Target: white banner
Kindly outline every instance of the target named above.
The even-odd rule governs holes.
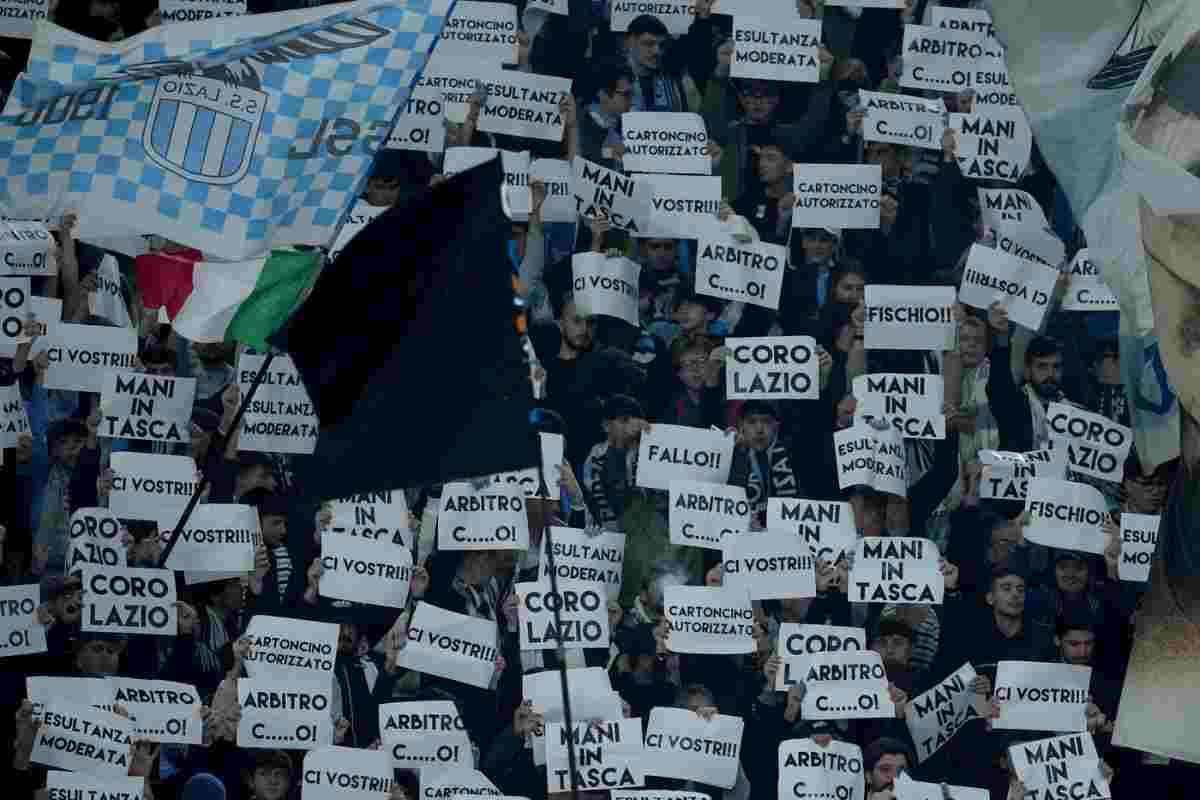
[[[79,564],[88,564],[113,567],[125,567],[127,562],[127,554],[123,539],[124,527],[108,508],[78,508],[71,517],[69,531],[69,542],[66,563],[68,573],[75,573]]]
[[[247,0],[160,0],[159,8],[162,24],[181,22],[192,22],[236,16],[241,16],[247,14]]]
[[[1118,578],[1125,581],[1143,582],[1148,581],[1152,561],[1157,545],[1160,516],[1123,512],[1121,516],[1120,547],[1120,559],[1118,565]]]
[[[623,719],[618,720],[574,723],[570,733],[563,723],[547,722],[545,726],[547,765],[547,793],[552,794],[578,790],[599,791],[640,786],[644,784],[644,768],[642,722],[641,718]],[[572,782],[568,746],[575,751],[576,781]]]
[[[956,288],[946,286],[936,287],[868,284],[865,288],[864,346],[868,349],[889,349],[945,351],[957,348],[957,326],[953,312],[957,299]]]
[[[23,333],[30,311],[31,282],[29,277],[0,277],[0,357],[11,358],[15,355],[18,344],[27,340]]]
[[[478,131],[559,142],[563,139],[564,124],[558,109],[561,98],[572,90],[570,79],[510,70],[489,71],[485,83],[489,96],[481,109],[478,127]]]
[[[326,746],[311,750],[304,755],[303,764],[302,800],[377,800],[384,795],[390,795],[394,777],[392,760],[385,751],[335,746]]]
[[[1106,544],[1106,536],[1100,527],[1108,516],[1107,501],[1097,489],[1087,484],[1036,477],[1029,480],[1025,508],[1031,520],[1024,530],[1024,537],[1030,541],[1049,547],[1103,554]]]
[[[1000,661],[997,665],[993,702],[1000,707],[1000,716],[991,722],[994,730],[1013,730],[1070,732],[1086,730],[1086,712],[1092,668],[1073,664],[1018,661]]]
[[[627,172],[709,175],[712,171],[710,158],[707,153],[708,136],[704,120],[699,114],[680,112],[646,112],[634,111],[623,113],[621,122],[622,138],[626,150],[621,163]]]
[[[566,160],[542,158],[531,160],[529,171],[530,179],[539,179],[545,184],[546,196],[541,211],[542,222],[561,222],[574,223],[578,217],[572,192],[572,164]]]
[[[40,604],[39,583],[0,588],[0,658],[13,657],[47,652],[46,627],[36,619],[35,612]]]
[[[119,327],[134,327],[128,311],[122,287],[123,279],[116,259],[110,254],[105,254],[95,273],[97,286],[97,290],[88,294],[89,312],[110,321]]]
[[[394,544],[408,547],[411,543],[410,517],[403,490],[397,489],[366,493],[332,501],[328,504],[333,518],[328,530],[335,534],[374,540],[389,540]]]
[[[651,187],[651,211],[649,228],[634,235],[642,238],[672,238],[697,239],[711,234],[721,206],[721,180],[719,176],[701,175],[679,175],[644,173],[635,176],[638,181]]]
[[[946,121],[946,109],[942,102],[912,96],[859,90],[860,110],[867,111],[862,126],[864,141],[893,143],[925,149],[941,150]]]
[[[996,179],[1014,182],[1019,180],[1029,162],[1032,150],[1032,132],[1022,108],[984,108],[971,114],[953,113],[949,115],[949,127],[956,132],[956,154],[963,177],[977,179]]]
[[[881,166],[866,164],[861,165],[795,164],[793,190],[795,197],[793,224],[794,228],[829,227],[841,229],[877,229],[880,225],[880,202],[882,187]]]
[[[176,378],[136,372],[110,371],[103,373],[98,436],[178,444],[191,443],[190,421],[195,399],[196,378]]]
[[[298,749],[306,750],[331,745],[333,736],[333,720],[330,706],[332,683],[331,677],[320,681],[291,678],[238,678],[237,689],[241,712],[236,735],[236,746],[245,748]]]
[[[258,511],[252,506],[238,504],[202,503],[197,505],[173,548],[165,565],[169,570],[248,573],[254,571],[254,549],[261,539]],[[170,539],[172,529],[164,529],[159,532],[165,546]]]
[[[814,83],[820,80],[820,67],[818,58],[822,29],[822,21],[780,16],[738,16],[734,17],[732,30],[735,49],[730,67],[730,77],[735,78]]]
[[[916,537],[865,537],[858,542],[850,575],[848,596],[852,602],[882,603],[900,603],[917,605],[942,604],[944,596],[944,579],[940,570],[940,554],[935,543],[927,539]]]
[[[999,250],[974,243],[970,249],[962,280],[959,297],[964,304],[986,310],[997,301],[1008,311],[1010,320],[1030,330],[1037,331],[1050,307],[1055,283],[1058,276],[1057,271],[1035,262],[1009,255]]]
[[[880,431],[868,425],[858,425],[833,433],[840,489],[847,489],[860,485],[872,487],[880,491],[903,497],[907,495],[907,457],[903,439],[895,430],[887,429]]]
[[[52,770],[47,773],[48,800],[101,800],[143,800],[145,777],[124,777],[112,776],[100,777],[61,770]]]
[[[157,521],[161,529],[173,529],[194,492],[197,479],[197,467],[192,457],[128,452],[114,452],[111,457],[112,489],[109,498],[109,510],[119,518]]]
[[[606,586],[597,582],[559,581],[555,593],[548,581],[514,583],[518,601],[519,642],[521,650],[544,650],[557,649],[561,643],[564,648],[607,648],[610,641]],[[561,621],[561,629],[557,626],[554,613],[557,608]]]
[[[1069,469],[1091,477],[1118,483],[1122,481],[1125,462],[1133,443],[1132,430],[1101,415],[1085,411],[1065,403],[1051,402],[1047,410],[1047,421],[1052,444],[1055,450],[1066,447]]]
[[[848,502],[779,498],[768,498],[766,530],[783,530],[794,533],[811,547],[815,556],[832,564],[840,560],[845,552],[852,550],[857,539],[857,532],[852,508]]]
[[[669,487],[669,520],[671,544],[720,549],[725,535],[739,535],[749,530],[751,510],[744,488],[723,484],[688,481],[671,481]]]
[[[386,149],[406,150],[430,153],[440,153],[445,149],[446,127],[446,109],[441,93],[433,87],[425,86],[413,90],[403,113],[386,141]]]
[[[815,573],[815,557],[807,543],[786,531],[765,531],[730,536],[724,542],[722,568],[723,586],[749,595],[751,600],[786,598],[808,598],[816,596]]]
[[[278,354],[272,362],[243,418],[239,442],[239,450],[275,453],[312,454],[316,445],[319,422],[304,384],[290,356]],[[242,352],[238,357],[237,374],[241,397],[245,397],[266,356]]]
[[[45,388],[94,393],[100,393],[103,389],[106,371],[117,369],[135,370],[138,348],[136,331],[132,329],[67,323],[57,324],[48,334],[46,340],[49,362],[44,379]]]
[[[470,482],[453,482],[445,485],[437,521],[438,547],[444,550],[484,550],[507,549],[527,550],[529,545],[529,531],[524,494],[518,485],[507,483],[494,483],[477,490]]]
[[[601,582],[608,586],[609,596],[615,596],[620,590],[622,581],[624,552],[626,541],[625,534],[606,532],[593,535],[583,530],[561,527],[550,527],[550,536],[553,540],[553,553],[554,569],[557,580],[575,580]],[[548,580],[551,574],[550,559],[547,554],[547,537],[543,535],[541,547],[538,572],[540,579]]]
[[[1066,451],[1060,448],[1059,450],[1047,449],[1024,453],[984,450],[979,451],[979,457],[983,466],[979,488],[980,499],[1024,501],[1027,496],[1029,479],[1035,477],[1066,480]]]
[[[791,797],[830,800],[864,800],[865,784],[863,778],[864,771],[861,750],[858,745],[834,739],[822,747],[810,738],[782,740],[778,749],[778,773],[777,796],[781,798]]]
[[[993,229],[1013,229],[1017,228],[1041,231],[1050,227],[1044,211],[1034,197],[1025,191],[1014,188],[989,188],[979,187],[977,191],[983,225]]]
[[[348,214],[329,252],[329,257],[331,261],[335,260],[354,237],[364,229],[376,218],[388,210],[389,206],[375,206],[370,204],[364,199],[359,199]]]
[[[254,678],[278,681],[298,680],[322,683],[331,681],[338,640],[338,625],[331,623],[255,614],[251,619],[244,636],[250,640],[251,648],[244,660],[247,673]]]
[[[640,16],[647,14],[654,15],[666,26],[669,33],[677,36],[687,33],[695,17],[693,9],[693,0],[611,0],[610,27],[613,32],[626,32],[630,22]]]
[[[911,700],[906,711],[905,718],[915,748],[918,762],[923,762],[932,756],[970,720],[984,718],[988,709],[981,715],[979,706],[987,704],[985,697],[972,691],[971,684],[978,676],[971,664],[967,663],[926,691]]]
[[[728,399],[775,399],[780,400],[817,399],[819,395],[819,374],[815,339],[808,336],[783,336],[754,338],[727,338],[725,344],[732,354],[726,361],[726,394]]]
[[[433,52],[433,57],[451,59],[469,59],[480,62],[499,71],[501,64],[515,64],[517,59],[517,35],[518,29],[516,7],[512,5],[476,0],[459,0],[450,13]]]
[[[572,163],[572,193],[577,214],[587,219],[606,218],[613,228],[637,235],[650,229],[653,188],[647,181],[630,177],[577,156]]]
[[[656,707],[651,710],[646,729],[645,743],[646,757],[646,774],[712,785],[728,789],[736,785],[744,723],[741,717],[718,714],[707,721],[688,709]]]
[[[22,435],[31,434],[31,426],[25,405],[20,393],[20,384],[15,382],[7,386],[0,387],[0,449],[16,448],[19,439]]]
[[[350,537],[327,531],[321,534],[321,562],[324,568],[319,587],[321,596],[336,599],[395,608],[406,608],[413,568],[411,551],[406,547],[397,547],[390,543]]]
[[[828,653],[859,652],[867,650],[865,630],[860,627],[808,624],[782,623],[779,628],[776,651],[783,663],[777,673],[774,689],[784,691],[806,679],[810,662]]]
[[[104,678],[92,677],[29,676],[26,679],[26,695],[33,705],[33,720],[40,720],[46,707],[57,702],[111,711],[114,701],[114,687]]]
[[[569,696],[573,715],[584,720],[601,719],[619,719],[623,714],[621,698],[613,691],[607,671],[601,667],[567,668]],[[534,712],[543,715],[543,722],[563,722],[565,714],[564,701],[559,672],[555,670],[545,670],[540,672],[524,674],[522,678],[522,698],[530,703]],[[546,741],[543,727],[528,737],[527,741],[532,750],[534,765],[546,766]]]
[[[666,587],[664,601],[669,632],[667,647],[674,653],[715,654],[754,653],[753,626],[754,619],[749,597],[745,591],[719,587],[673,585]]]
[[[519,799],[502,795],[499,791],[484,774],[474,769],[452,768],[438,771],[429,779],[420,783],[421,800],[444,800],[462,796],[473,797],[490,796],[496,800],[517,800]]]
[[[572,286],[575,303],[590,314],[614,317],[636,326],[639,320],[638,313],[640,265],[630,259],[622,257],[608,258],[605,253],[579,252],[572,256]]]
[[[905,438],[931,439],[944,439],[946,434],[943,409],[944,389],[943,378],[939,375],[887,373],[875,373],[854,377],[853,392],[856,402],[855,419],[869,423],[875,419],[885,420],[889,426]]]
[[[33,276],[48,276],[52,274],[52,263],[48,255],[54,244],[51,234],[43,222],[0,219],[0,275]],[[3,0],[0,9],[19,2],[26,10],[31,7],[20,0]],[[41,19],[45,19],[45,0],[41,0]],[[0,23],[0,35],[13,35],[3,33],[3,23]],[[34,0],[34,8],[39,4],[39,0]],[[8,21],[5,16],[0,16],[0,20]]]
[[[173,571],[168,569],[117,567],[82,565],[83,616],[81,631],[92,632],[171,636],[177,636],[176,588]]]
[[[787,247],[763,242],[738,243],[722,233],[714,237],[704,236],[699,239],[696,269],[696,291],[701,294],[760,306],[771,309],[778,309],[784,274],[788,259]]]
[[[124,707],[130,714],[134,722],[133,736],[138,739],[175,744],[201,744],[203,739],[200,696],[195,687],[187,684],[169,681],[139,679],[115,676],[107,678],[114,688],[114,702]]]
[[[496,673],[496,659],[500,655],[497,645],[497,626],[494,621],[475,618],[445,610],[425,602],[419,602],[408,627],[408,642],[400,652],[397,665],[410,669],[485,689],[489,687]]]
[[[637,465],[637,486],[650,489],[669,490],[671,481],[680,480],[722,484],[727,482],[736,438],[725,432],[676,425],[656,424],[641,436]]]
[[[802,717],[807,720],[869,719],[895,717],[895,707],[888,690],[888,680],[880,654],[872,650],[865,650],[826,654],[812,657],[802,678],[806,688],[801,710]]]
[[[1119,311],[1120,307],[1116,295],[1103,280],[1098,268],[1091,260],[1088,248],[1083,248],[1076,253],[1069,270],[1070,282],[1062,303],[1062,311]]]
[[[133,722],[111,712],[60,701],[50,701],[42,713],[41,725],[36,732],[31,758],[32,762],[52,767],[106,777],[125,777],[129,768],[130,739],[133,729]]]
[[[1100,768],[1100,760],[1092,735],[1081,732],[1028,742],[1019,742],[1008,747],[1010,763],[1027,790],[1026,794],[1034,798],[1083,797],[1104,800],[1111,797],[1111,789]]]
[[[922,25],[906,24],[904,27],[900,87],[907,89],[931,90],[938,92],[959,92],[975,86],[975,67],[986,58],[1004,56],[1000,46],[981,37],[975,33]]]

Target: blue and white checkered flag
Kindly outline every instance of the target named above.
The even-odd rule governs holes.
[[[245,259],[284,244],[328,245],[418,78],[448,16],[454,0],[365,0],[305,10],[158,27],[117,44],[99,43],[48,23],[39,23],[27,67],[0,116],[0,215],[16,218],[52,218],[73,209],[88,226],[160,235],[226,260]]]

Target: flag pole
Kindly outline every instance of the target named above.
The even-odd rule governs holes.
[[[161,553],[158,564],[159,569],[164,567],[177,541],[182,530],[190,518],[202,495],[211,482],[206,466],[209,459],[205,458],[206,464],[200,465],[201,477],[169,540]],[[273,348],[268,353],[241,402],[230,426],[230,436],[238,431],[245,413],[257,390],[276,356],[276,352]]]

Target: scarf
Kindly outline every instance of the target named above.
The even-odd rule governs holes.
[[[1022,386],[1028,400],[1032,420],[1033,442],[1033,450],[1042,449],[1050,446],[1050,441],[1046,410],[1046,406],[1031,384],[1027,383]]]
[[[651,70],[639,64],[631,53],[629,60],[629,64],[634,74],[632,106],[633,110],[668,112],[681,112],[687,109],[680,89],[670,76],[659,70]]]

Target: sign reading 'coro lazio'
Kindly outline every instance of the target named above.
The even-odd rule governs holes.
[[[730,357],[726,359],[726,393],[728,399],[816,399],[819,395],[817,348],[815,340],[808,336],[787,336],[785,337],[728,338],[725,345],[730,351]]]
[[[743,243],[735,242],[730,236],[702,236],[698,242],[696,289],[698,293],[727,300],[744,302],[776,310],[779,305],[784,273],[787,262],[787,249],[782,246],[763,242]]]
[[[29,300],[31,292],[31,286],[29,277],[0,277],[0,356],[10,358],[15,355],[17,345],[25,340],[24,333],[29,313]]]
[[[1092,477],[1117,483],[1122,480],[1124,465],[1133,443],[1132,429],[1114,422],[1101,415],[1082,410],[1072,405],[1054,402],[1047,408],[1047,423],[1054,448],[1065,447],[1070,470]]]
[[[515,584],[514,589],[518,598],[519,639],[521,650],[536,650],[555,649],[561,646],[571,648],[607,648],[609,641],[609,623],[607,609],[607,592],[604,584],[594,582],[562,581],[557,583],[557,591],[553,590],[549,582],[524,582]]]
[[[172,636],[177,635],[176,587],[173,570],[148,568],[106,567],[83,565],[82,570],[82,587],[84,603],[81,629],[85,632],[96,632]]]
[[[306,389],[290,356],[277,355],[260,383],[256,395],[246,408],[238,446],[243,450],[277,453],[311,454],[315,448],[319,423]],[[250,387],[261,368],[266,356],[242,352],[238,360],[237,376],[242,398],[246,397]]]

